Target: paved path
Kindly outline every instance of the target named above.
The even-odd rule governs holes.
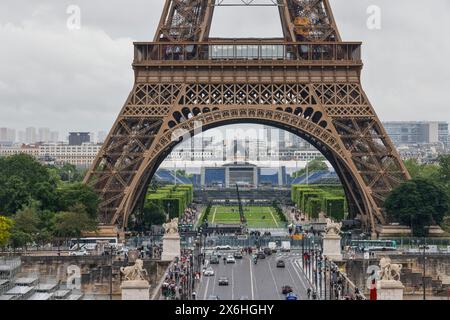
[[[247,297],[250,300],[284,300],[285,296],[281,292],[282,285],[290,285],[300,300],[307,300],[307,281],[300,267],[301,262],[301,257],[299,253],[287,253],[285,254],[274,254],[264,259],[260,259],[256,265],[252,262],[251,257],[245,254],[243,260],[236,260],[236,264],[230,264],[224,265],[221,258],[219,265],[211,265],[215,272],[215,276],[211,277],[202,277],[197,297],[201,300],[205,300],[212,295],[216,295],[222,300],[239,300],[243,297]],[[218,281],[220,277],[227,277],[229,281],[229,286],[218,286]],[[286,262],[286,268],[276,268],[276,262],[279,257]]]

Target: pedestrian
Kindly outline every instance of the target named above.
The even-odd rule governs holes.
[[[196,300],[196,294],[195,290],[192,294],[192,299],[195,300]]]
[[[311,288],[308,288],[307,291],[307,296],[309,300],[311,297]]]

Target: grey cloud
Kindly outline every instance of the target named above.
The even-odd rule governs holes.
[[[47,126],[62,131],[79,129],[91,131],[108,130],[120,109],[134,81],[131,66],[133,40],[152,41],[164,0],[135,0],[125,1],[103,0],[53,1],[5,0],[0,3],[0,87],[0,126],[23,128],[27,126]],[[447,17],[450,8],[448,0],[431,0],[433,6],[418,0],[331,0],[337,22],[344,40],[363,41],[364,64],[363,81],[364,87],[375,108],[383,120],[450,120],[447,109],[450,105],[447,93],[449,85],[450,63],[448,59],[450,51],[450,42],[446,36],[450,30],[450,21]],[[281,35],[279,16],[275,8],[241,9],[220,8],[216,10],[211,36],[236,37],[270,37]],[[82,29],[70,32],[66,27],[66,10],[69,4],[79,5],[82,11]],[[382,11],[382,30],[368,30],[366,26],[367,15],[366,10],[369,5],[379,5]]]

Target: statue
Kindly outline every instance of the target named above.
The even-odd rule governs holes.
[[[165,230],[165,234],[177,234],[178,232],[178,218],[175,218],[171,220],[172,221],[164,224],[163,223],[163,227]]]
[[[381,270],[379,271],[379,275],[381,280],[389,280],[400,281],[401,272],[402,266],[401,264],[395,264],[391,263],[391,259],[387,257],[383,257],[380,261],[380,266]]]
[[[146,276],[147,278],[148,276],[147,270],[143,268],[143,262],[141,259],[137,259],[134,266],[122,267],[119,269],[124,276],[126,280],[130,281],[139,280],[146,280]]]
[[[326,225],[325,229],[326,235],[339,235],[341,231],[342,225],[342,221],[341,223],[337,223],[333,222],[330,218],[327,218],[326,221]]]

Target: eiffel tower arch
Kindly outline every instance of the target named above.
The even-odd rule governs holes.
[[[299,135],[320,150],[334,167],[342,182],[349,204],[350,217],[360,217],[365,230],[374,232],[376,225],[387,224],[382,207],[387,194],[395,187],[410,177],[398,154],[362,88],[360,78],[363,65],[361,58],[361,42],[346,42],[342,41],[328,0],[265,0],[269,4],[278,8],[284,38],[270,39],[222,39],[208,37],[214,11],[225,5],[223,0],[167,0],[153,42],[139,42],[134,44],[135,52],[134,60],[135,84],[95,161],[85,177],[85,183],[92,186],[101,198],[99,211],[101,224],[126,228],[129,215],[142,205],[150,180],[161,163],[182,139],[177,136],[180,130],[193,134],[200,123],[204,130],[229,124],[242,123],[267,124]],[[233,0],[235,5],[259,5],[262,0]]]

